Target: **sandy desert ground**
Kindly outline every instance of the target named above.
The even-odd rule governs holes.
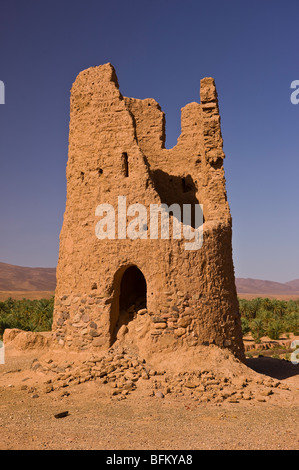
[[[0,421],[1,435],[0,446],[1,450],[18,449],[52,449],[151,450],[241,449],[299,449],[297,426],[299,411],[299,366],[283,360],[264,357],[247,359],[247,367],[234,363],[235,375],[243,374],[238,379],[243,380],[246,374],[255,382],[269,386],[270,393],[263,393],[254,388],[250,399],[242,399],[235,394],[228,400],[201,400],[189,394],[165,393],[164,398],[153,392],[153,381],[157,382],[157,374],[147,380],[139,379],[136,388],[125,396],[113,395],[113,388],[99,380],[65,383],[50,393],[45,392],[51,373],[44,368],[33,366],[38,363],[52,365],[54,361],[60,366],[76,359],[76,353],[63,354],[60,350],[55,352],[47,349],[22,351],[9,344],[5,351],[5,364],[0,366],[0,386],[1,408]],[[228,374],[229,360],[218,365]],[[68,415],[60,419],[54,416],[65,411]]]
[[[46,299],[50,299],[53,295],[54,297],[54,291],[0,291],[0,301],[4,301],[11,297],[12,299],[17,300],[27,299],[32,300],[36,300],[45,298]]]

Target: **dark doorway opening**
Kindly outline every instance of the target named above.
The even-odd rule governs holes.
[[[122,327],[127,326],[133,320],[138,317],[138,311],[147,307],[147,289],[145,277],[140,270],[134,264],[126,267],[122,267],[116,274],[114,280],[114,297],[111,310],[110,335],[110,344],[112,345],[117,338],[118,333],[120,332]]]
[[[120,288],[119,307],[120,312],[127,309],[133,305],[140,308],[146,308],[146,281],[141,271],[135,266],[131,266],[126,269],[121,280]]]

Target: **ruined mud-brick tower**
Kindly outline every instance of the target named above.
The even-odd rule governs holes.
[[[134,302],[148,317],[148,329],[143,337],[152,351],[176,347],[214,344],[232,351],[238,358],[243,359],[244,355],[232,257],[231,230],[231,216],[227,200],[224,175],[222,142],[217,95],[213,78],[201,79],[200,103],[194,102],[182,108],[181,133],[175,148],[165,149],[165,118],[158,103],[153,99],[126,98],[120,93],[116,74],[112,64],[107,64],[81,71],[71,89],[71,106],[68,161],[67,168],[67,200],[60,242],[53,326],[53,336],[59,345],[75,349],[105,349],[113,344],[123,314]],[[153,204],[203,204],[203,246],[196,250],[185,250],[186,239],[137,238],[133,240],[118,233],[118,196],[126,196],[126,207],[138,202],[148,208]],[[114,207],[116,220],[115,239],[98,239],[94,230],[100,218],[96,215],[96,207],[106,203]]]

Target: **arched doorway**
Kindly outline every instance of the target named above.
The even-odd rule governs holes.
[[[147,287],[145,277],[139,268],[135,265],[131,265],[127,266],[124,266],[117,271],[114,278],[114,286],[113,284],[114,293],[111,314],[110,330],[111,338],[111,344],[115,341],[117,333],[122,325],[128,325],[129,322],[134,319],[138,310],[146,308],[147,304]]]
[[[142,273],[137,266],[131,266],[127,268],[122,277],[120,286],[119,307],[120,312],[129,308],[133,305],[140,308],[146,308],[146,281]]]

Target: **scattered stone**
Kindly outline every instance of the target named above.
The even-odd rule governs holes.
[[[289,390],[289,389],[288,385],[280,383],[279,386],[278,384],[279,389],[285,390]]]
[[[147,313],[147,309],[145,308],[139,310],[138,309],[137,314],[142,315],[146,314]]]
[[[59,419],[69,416],[69,412],[68,411],[64,411],[54,415],[55,418],[58,419]]]
[[[191,382],[186,382],[185,385],[185,387],[189,388],[193,389],[191,388],[196,388],[196,384],[195,384]]]
[[[128,333],[128,327],[126,325],[122,325],[119,330],[117,334],[117,339],[120,339]]]
[[[39,368],[41,367],[41,365],[38,361],[34,361],[31,367],[32,370],[35,371]]]
[[[185,328],[179,327],[181,328],[177,328],[174,332],[174,334],[178,337],[180,337],[186,333],[186,332]]]
[[[269,396],[273,394],[272,390],[263,390],[259,393],[263,396]]]
[[[53,391],[60,391],[60,397],[67,397],[72,386],[79,385],[88,381],[93,381],[102,385],[108,385],[111,397],[124,399],[138,387],[141,378],[147,381],[146,387],[153,390],[150,395],[163,399],[167,393],[174,397],[185,397],[198,403],[213,403],[220,406],[223,402],[236,403],[248,400],[266,401],[274,393],[280,393],[276,389],[288,389],[287,385],[261,378],[232,375],[232,377],[204,369],[193,371],[180,372],[176,374],[161,368],[157,370],[151,367],[144,359],[137,356],[136,352],[132,353],[129,346],[125,349],[116,345],[109,348],[103,355],[91,354],[83,361],[63,362],[57,363],[46,361],[42,363],[34,361],[33,365],[40,365],[33,370],[37,373],[47,365],[50,378],[44,382],[41,388],[23,386],[21,390],[27,390],[32,396]]]

